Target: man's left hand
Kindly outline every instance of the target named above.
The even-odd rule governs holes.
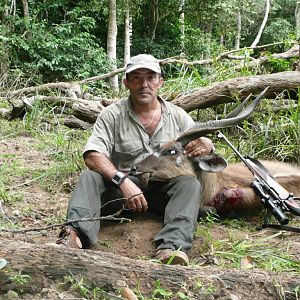
[[[212,153],[214,150],[214,146],[212,142],[209,138],[205,137],[199,137],[201,138],[192,141],[188,143],[185,147],[185,152],[189,157],[196,156],[203,156]]]

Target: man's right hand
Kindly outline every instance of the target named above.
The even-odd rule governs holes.
[[[126,207],[130,209],[134,212],[142,212],[142,211],[146,212],[148,209],[148,204],[140,188],[132,181],[128,178],[126,178],[121,184],[119,187],[123,195],[123,197],[127,199],[126,202]]]
[[[128,178],[126,178],[120,185],[119,187],[122,193],[123,197],[127,199],[126,202],[126,207],[130,209],[134,212],[142,212],[142,211],[146,212],[148,209],[148,205],[146,200],[141,190],[133,181]],[[99,173],[103,176],[108,180],[112,178],[116,172],[116,167],[112,163],[106,156],[106,155],[95,151],[91,151],[85,155],[85,162],[88,168]]]

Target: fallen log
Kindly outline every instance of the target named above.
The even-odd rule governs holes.
[[[94,123],[98,115],[102,110],[106,106],[110,105],[114,100],[103,98],[97,97],[88,100],[79,98],[75,99],[69,97],[47,96],[41,96],[23,97],[20,99],[10,99],[9,102],[11,106],[11,109],[4,109],[0,110],[0,115],[4,118],[11,120],[23,116],[26,108],[30,109],[37,101],[42,101],[47,103],[50,105],[55,105],[61,107],[60,113],[64,113],[65,108],[69,108],[72,110],[72,114],[77,118],[90,124]],[[88,129],[91,126],[87,126]]]
[[[36,86],[26,87],[17,90],[1,91],[0,94],[1,97],[12,97],[16,96],[41,94],[42,93],[52,91],[56,89],[56,90],[63,91],[68,96],[75,99],[76,98],[82,94],[81,87],[77,82],[58,82],[54,83],[48,83]]]
[[[300,85],[300,72],[296,71],[285,71],[287,72],[274,73],[274,74],[240,77],[226,80],[221,82],[217,82],[209,86],[196,89],[187,95],[187,93],[183,94],[171,102],[181,107],[188,112],[198,109],[208,108],[214,105],[231,102],[235,102],[237,98],[242,99],[246,98],[250,93],[257,94],[269,86],[266,97],[271,99],[275,97],[279,94],[285,91],[293,93]]]
[[[269,85],[269,88],[266,97],[271,99],[286,91],[292,93],[300,86],[300,72],[296,71],[289,71],[272,74],[233,78],[221,82],[217,82],[209,86],[196,89],[188,93],[183,94],[171,101],[189,112],[198,109],[208,108],[216,105],[230,102],[234,102],[238,99],[242,100],[247,97],[250,93],[255,94],[259,93]],[[95,97],[90,100],[79,98],[75,99],[68,97],[38,96],[26,97],[23,96],[21,99],[11,99],[10,103],[12,107],[11,110],[0,110],[0,114],[3,118],[14,119],[23,115],[26,107],[30,108],[37,99],[54,105],[58,105],[71,108],[71,113],[78,119],[86,122],[90,124],[94,123],[98,115],[104,107],[109,105],[117,100]],[[80,128],[89,128],[88,124],[83,125],[77,122],[70,122],[70,126],[75,127],[77,123]],[[68,124],[68,120],[66,120],[66,125]]]
[[[90,129],[93,125],[93,124],[83,121],[79,119],[74,116],[71,115],[66,117],[63,120],[63,124],[68,127],[71,128],[76,128],[84,130]]]
[[[162,265],[149,261],[135,260],[110,253],[106,253],[98,251],[69,249],[51,244],[42,245],[16,242],[9,243],[2,240],[0,244],[0,258],[4,258],[8,263],[6,267],[0,269],[0,294],[17,288],[18,281],[12,279],[14,274],[27,275],[29,279],[27,284],[23,284],[22,289],[28,292],[35,293],[54,280],[61,280],[66,276],[79,276],[92,286],[112,290],[127,286],[133,288],[138,287],[143,296],[150,295],[154,288],[158,281],[161,287],[175,294],[180,291],[189,293],[189,299],[215,299],[221,296],[227,299],[295,299],[297,291],[300,285],[300,278],[287,273],[280,274],[259,270],[224,269],[209,267],[187,267]]]

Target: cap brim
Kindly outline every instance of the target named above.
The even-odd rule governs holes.
[[[135,70],[143,68],[148,69],[160,74],[161,73],[161,69],[158,67],[152,66],[141,64],[137,65],[135,65],[128,68],[128,69],[124,72],[129,73]]]

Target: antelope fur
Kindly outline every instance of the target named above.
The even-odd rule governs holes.
[[[240,190],[242,194],[241,200],[233,207],[227,205],[216,207],[218,213],[225,215],[235,212],[251,211],[262,208],[261,201],[256,195],[250,185],[253,180],[252,174],[243,163],[234,163],[230,164],[223,170],[219,172],[209,172],[199,169],[197,158],[189,158],[184,152],[184,148],[179,142],[173,141],[164,145],[158,153],[151,155],[137,165],[137,170],[141,172],[149,172],[142,175],[142,180],[146,186],[149,180],[167,181],[178,176],[187,175],[197,177],[202,184],[201,207],[206,206],[215,206],[213,200],[218,194],[231,189],[236,190]],[[268,160],[262,160],[261,162],[281,185],[295,196],[300,197],[300,167],[291,165],[286,163]]]

